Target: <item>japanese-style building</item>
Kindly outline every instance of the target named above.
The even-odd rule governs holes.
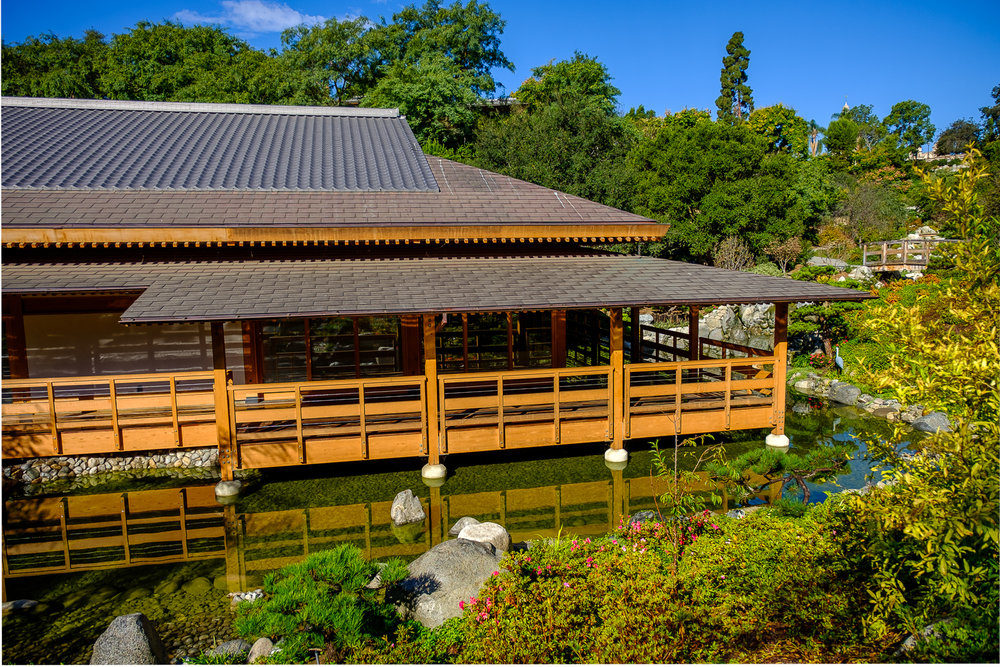
[[[3,457],[15,458],[218,447],[224,478],[236,469],[421,456],[428,476],[441,475],[443,454],[607,441],[609,459],[623,458],[625,440],[750,428],[783,434],[787,304],[802,301],[861,299],[868,293],[647,257],[614,255],[597,249],[602,243],[658,240],[666,228],[658,222],[529,183],[425,154],[396,110],[3,98],[2,108]],[[698,310],[713,304],[775,304],[774,349],[758,349],[700,337]],[[656,343],[644,339],[638,308],[683,305],[690,313],[688,333],[662,331]]]

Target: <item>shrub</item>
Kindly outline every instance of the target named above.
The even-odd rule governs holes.
[[[781,269],[774,262],[766,262],[757,265],[750,271],[756,274],[780,277],[784,275]]]
[[[391,632],[399,621],[394,608],[384,601],[384,592],[365,587],[379,571],[378,566],[365,560],[356,546],[345,544],[334,549],[313,554],[303,561],[267,575],[263,583],[264,598],[260,601],[240,603],[234,625],[238,633],[249,640],[259,637],[284,638],[279,658],[285,662],[306,661],[309,648],[327,647],[327,654],[342,655],[372,637],[380,637]],[[397,559],[393,559],[381,569],[382,583],[389,585],[402,579],[406,574],[406,567]]]

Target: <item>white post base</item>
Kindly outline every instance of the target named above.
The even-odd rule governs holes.
[[[609,463],[620,463],[627,462],[628,458],[628,453],[624,448],[620,449],[608,448],[604,454],[605,461]]]
[[[427,480],[443,480],[447,475],[447,468],[442,464],[425,464],[421,469],[421,477]]]
[[[767,446],[778,448],[788,448],[790,443],[789,439],[786,435],[780,434],[772,434],[774,433],[766,435],[765,442]]]

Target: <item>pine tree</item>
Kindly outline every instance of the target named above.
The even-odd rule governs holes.
[[[743,47],[743,40],[744,36],[742,32],[735,32],[726,47],[727,54],[723,59],[723,65],[720,78],[721,86],[721,93],[716,102],[718,109],[718,119],[732,123],[745,121],[754,109],[752,90],[747,84],[748,77],[746,71],[749,65],[750,50]]]

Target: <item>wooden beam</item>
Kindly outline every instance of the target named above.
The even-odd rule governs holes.
[[[613,407],[612,426],[613,430],[611,445],[612,449],[622,449],[624,445],[624,362],[623,345],[624,341],[622,315],[622,311],[619,307],[610,310],[610,330],[609,334],[610,354],[610,362],[612,369],[612,387]]]
[[[222,480],[233,480],[234,464],[233,434],[231,427],[229,385],[232,381],[231,373],[224,369],[215,369],[214,374],[214,395],[218,456]]]
[[[262,353],[260,342],[260,323],[256,321],[242,321],[245,380],[247,384],[258,384],[263,382]]]
[[[433,466],[439,463],[440,448],[438,406],[439,402],[438,391],[436,348],[435,315],[423,315],[424,372],[426,387],[426,413],[429,462]]]
[[[688,327],[689,349],[689,359],[694,361],[700,359],[700,343],[699,322],[700,310],[699,306],[690,306],[689,311]]]
[[[775,303],[774,352],[775,359],[774,370],[774,417],[775,427],[772,433],[779,434],[784,434],[787,361],[787,329],[788,303]]]
[[[28,378],[28,369],[22,303],[21,297],[17,295],[4,295],[2,299],[2,318],[10,375],[12,379]]]

